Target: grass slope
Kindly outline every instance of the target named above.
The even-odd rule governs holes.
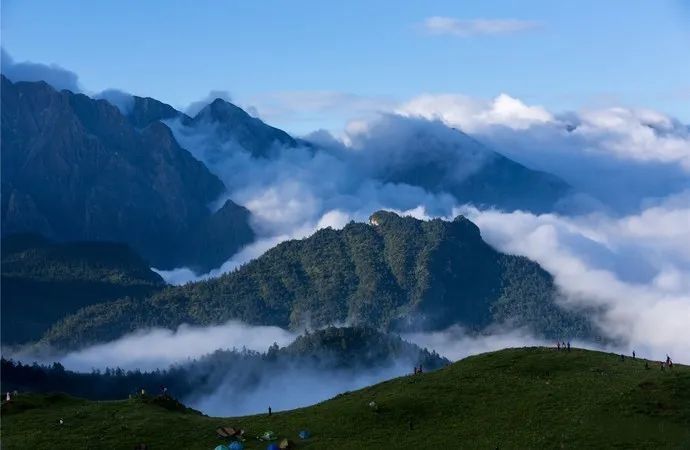
[[[223,441],[215,436],[214,427],[221,425],[242,426],[253,436],[267,429],[296,440],[298,429],[310,429],[314,437],[298,444],[298,448],[320,449],[439,448],[501,449],[514,448],[690,448],[690,367],[677,365],[671,370],[661,371],[657,363],[650,363],[650,370],[645,370],[643,360],[620,359],[617,355],[576,349],[570,352],[541,348],[507,349],[470,357],[436,372],[399,378],[340,396],[311,407],[286,412],[229,419],[209,418],[190,411],[174,411],[140,400],[92,402],[60,396],[21,396],[11,405],[2,406],[2,439],[4,448],[132,448],[137,442],[145,442],[152,448],[211,449]],[[267,446],[251,439],[245,448],[256,449]],[[380,405],[377,412],[367,406],[371,400]],[[59,418],[64,418],[66,424],[58,425]]]

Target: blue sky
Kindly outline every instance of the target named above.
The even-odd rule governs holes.
[[[554,111],[613,104],[658,109],[690,123],[690,1],[579,0],[575,1],[437,1],[433,2],[359,1],[340,2],[308,1],[64,1],[3,0],[2,5],[2,46],[17,61],[56,63],[77,73],[84,88],[93,92],[115,87],[138,95],[153,96],[181,108],[215,90],[226,90],[243,107],[255,105],[267,120],[299,133],[316,126],[336,126],[351,112],[364,105],[402,101],[423,93],[458,93],[488,99],[503,92]],[[334,105],[325,108],[319,102],[324,95]],[[311,109],[312,116],[301,122],[303,109]],[[445,22],[424,22],[433,17],[442,17]]]

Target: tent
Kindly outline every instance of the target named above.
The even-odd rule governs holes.
[[[231,442],[228,447],[229,449],[230,450],[242,450],[244,449],[244,445],[241,442],[237,441],[233,441],[235,442]]]
[[[280,450],[279,445],[275,443],[272,443],[267,446],[267,450]]]
[[[285,438],[280,442],[279,448],[282,450],[290,449],[294,448],[294,445],[289,439]]]
[[[302,440],[308,439],[311,435],[309,431],[307,430],[301,430],[298,435],[299,435],[300,439],[304,439]]]
[[[227,446],[223,445],[219,445],[213,450],[229,450]]]
[[[238,438],[244,435],[245,430],[233,427],[219,427],[215,430],[219,437],[234,437]]]
[[[271,431],[266,431],[258,437],[259,440],[272,441],[277,439],[277,436]]]

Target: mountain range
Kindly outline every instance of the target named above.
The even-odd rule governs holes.
[[[218,266],[254,237],[246,209],[228,200],[216,212],[208,208],[225,190],[223,183],[187,151],[179,146],[168,127],[157,120],[147,122],[147,118],[164,116],[165,106],[141,101],[131,121],[109,102],[66,91],[57,91],[44,82],[12,82],[2,76],[2,233],[35,232],[60,241],[83,240],[117,241],[129,244],[155,267],[170,268],[185,265],[203,271]]]
[[[59,241],[116,241],[128,244],[153,266],[164,269],[186,266],[197,272],[204,272],[219,266],[242,247],[254,240],[249,210],[227,199],[226,185],[206,165],[181,146],[169,126],[172,120],[189,130],[209,129],[220,143],[230,143],[253,158],[276,158],[276,150],[304,146],[315,152],[322,151],[317,144],[298,139],[251,116],[237,106],[217,98],[193,117],[153,98],[133,96],[130,107],[122,110],[107,101],[68,91],[57,91],[45,82],[13,82],[2,75],[2,235],[31,231]],[[461,132],[455,131],[461,145],[451,150],[459,157],[454,163],[436,157],[414,166],[400,165],[373,174],[382,182],[409,184],[434,192],[449,192],[461,202],[512,209],[549,211],[570,188],[563,181],[549,174],[532,170],[482,146]],[[478,148],[487,155],[482,166],[467,177],[457,178],[453,171],[463,169],[463,153],[475,153]],[[446,154],[435,148],[442,144],[433,140],[412,141],[425,155]],[[210,160],[226,158],[227,148],[219,147],[206,155]]]

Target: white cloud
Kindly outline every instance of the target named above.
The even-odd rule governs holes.
[[[402,360],[389,366],[357,371],[345,370],[325,370],[321,368],[286,364],[279,373],[261,374],[258,381],[251,386],[238,388],[238,383],[234,381],[231,373],[212,393],[202,396],[191,396],[183,401],[192,407],[212,416],[222,416],[264,413],[269,404],[274,412],[308,406],[334,397],[338,394],[363,388],[408,373],[415,361]]]
[[[576,144],[580,153],[604,153],[623,160],[677,164],[690,173],[690,128],[659,112],[648,110],[617,107],[585,110],[560,116],[551,113],[541,106],[527,104],[506,94],[501,94],[490,101],[483,100],[456,94],[443,94],[435,95],[425,94],[415,97],[398,107],[396,111],[401,114],[441,120],[448,125],[489,139],[506,134],[506,129],[515,131],[509,138],[522,140],[529,139],[534,143],[536,139],[547,137],[556,142],[547,142],[556,150]]]
[[[506,94],[501,94],[492,100],[488,101],[457,94],[444,94],[436,95],[424,94],[413,98],[396,109],[397,113],[409,116],[423,117],[430,120],[441,120],[448,125],[459,128],[466,132],[475,132],[491,126],[498,125],[514,129],[526,129],[533,125],[553,122],[554,118],[546,109],[540,106],[529,106],[521,101]]]
[[[0,65],[2,73],[10,80],[14,82],[23,81],[35,82],[36,81],[44,81],[58,90],[62,90],[66,89],[75,92],[80,92],[82,91],[77,74],[66,69],[56,64],[49,65],[27,61],[23,62],[15,62],[11,56],[3,49],[0,49]]]
[[[641,161],[656,161],[666,163],[679,163],[686,171],[690,172],[690,130],[667,116],[657,112],[648,110],[634,110],[619,107],[606,109],[585,111],[579,114],[580,125],[574,130],[574,134],[579,135],[589,141],[596,141],[600,143],[600,147],[624,159],[631,159]]]
[[[247,349],[261,352],[265,352],[274,342],[281,346],[286,346],[296,338],[296,334],[278,327],[268,326],[252,326],[236,321],[230,321],[225,324],[207,327],[198,327],[182,324],[176,330],[160,329],[140,330],[113,341],[95,345],[57,357],[59,361],[68,369],[78,371],[89,371],[95,368],[99,369],[112,368],[152,370],[160,368],[164,369],[173,364],[187,361],[213,352],[218,349]],[[44,358],[19,353],[12,356],[23,361],[43,360],[47,363],[54,361],[56,357]]]
[[[93,96],[93,98],[99,99],[103,99],[107,101],[118,108],[123,115],[128,115],[134,107],[135,102],[133,96],[126,92],[116,89],[107,89]]]
[[[540,22],[515,19],[477,19],[463,20],[450,17],[435,16],[425,19],[421,25],[423,30],[430,34],[439,35],[449,35],[461,37],[488,35],[509,34],[531,30],[535,29],[541,26]]]
[[[555,282],[565,295],[564,305],[599,307],[603,312],[595,317],[607,336],[622,340],[641,354],[660,359],[667,353],[683,361],[690,361],[690,327],[690,247],[690,193],[684,193],[685,205],[679,206],[676,199],[649,208],[638,214],[617,218],[600,214],[575,217],[565,217],[551,214],[537,215],[521,212],[480,211],[474,208],[462,208],[463,212],[481,228],[483,238],[502,251],[526,256],[538,262],[555,277]]]
[[[403,334],[402,338],[416,344],[421,347],[435,350],[438,354],[451,360],[456,361],[472,355],[514,347],[535,346],[549,346],[553,344],[535,337],[526,330],[495,330],[490,334],[476,334],[468,333],[467,330],[458,325],[454,325],[445,330],[433,332],[419,332]]]
[[[252,105],[245,108],[254,111],[255,115],[266,121],[298,133],[308,133],[318,128],[341,129],[348,120],[355,117],[372,119],[379,112],[392,110],[398,102],[392,98],[384,95],[371,96],[345,92],[322,90],[313,91],[284,91],[264,93],[243,99],[241,104]]]

